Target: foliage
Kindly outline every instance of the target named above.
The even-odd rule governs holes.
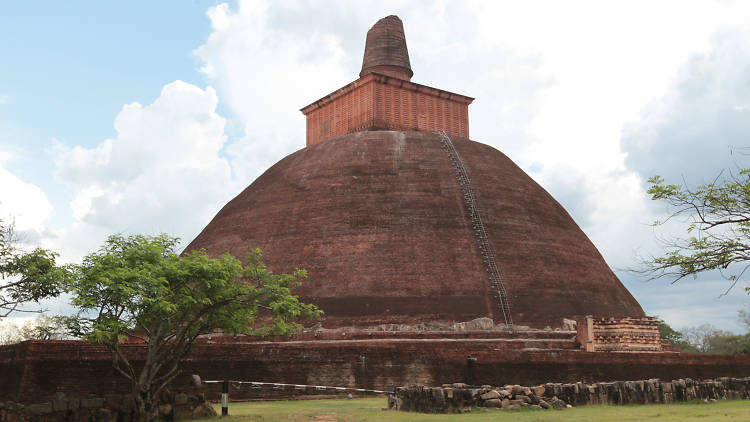
[[[39,315],[33,320],[29,321],[22,326],[20,331],[24,340],[62,340],[71,338],[67,332],[67,318],[60,316]]]
[[[672,345],[679,347],[682,352],[691,353],[698,353],[698,350],[686,340],[682,332],[676,331],[663,320],[659,320],[658,327],[661,339],[666,340]]]
[[[721,354],[750,354],[750,333],[742,335],[735,335],[727,332],[726,334],[709,337],[708,342],[708,348],[707,346],[708,353]]]
[[[750,331],[750,312],[744,310],[740,310],[739,312],[738,310],[738,316],[741,323],[745,326],[749,333]]]
[[[750,266],[750,169],[744,169],[722,178],[722,173],[712,182],[691,188],[684,185],[666,184],[662,177],[656,176],[648,180],[651,185],[648,191],[652,199],[666,202],[673,210],[667,221],[656,221],[654,226],[659,226],[674,218],[684,218],[687,223],[687,236],[670,240],[661,239],[667,250],[664,255],[642,261],[646,265],[638,272],[650,274],[654,278],[666,276],[674,278],[676,282],[688,276],[696,277],[699,273],[715,270],[731,282],[727,292],[733,288]],[[746,335],[735,335],[706,324],[698,327],[686,328],[682,333],[660,326],[660,331],[671,343],[679,346],[684,352],[705,353],[750,353],[750,315],[745,311],[739,311],[739,317],[748,330]],[[746,287],[746,291],[750,294],[750,287]]]
[[[750,354],[750,330],[745,335],[739,335],[729,332],[721,330],[709,324],[705,324],[695,327],[684,328],[682,332],[675,330],[663,321],[659,321],[660,338],[667,340],[673,345],[679,347],[682,352],[687,353],[734,354]],[[744,311],[739,311],[740,319],[747,315]]]
[[[713,346],[721,343],[715,339],[727,336],[731,336],[733,333],[721,330],[709,324],[705,324],[698,326],[685,328],[683,331],[683,337],[686,342],[694,347],[697,353],[721,353],[721,352],[713,349]]]
[[[8,321],[4,321],[0,326],[0,344],[11,344],[29,340],[57,340],[68,339],[66,323],[67,321],[66,317],[55,316],[39,315],[35,318],[27,321],[20,326]]]
[[[63,290],[65,278],[68,273],[64,267],[58,267],[55,262],[59,254],[46,250],[37,248],[30,252],[23,252],[17,245],[18,241],[12,224],[5,226],[0,219],[0,318],[6,317],[14,312],[40,312],[36,309],[31,310],[23,306],[29,302],[38,302],[45,298],[58,296]]]
[[[658,326],[660,338],[668,341],[672,344],[682,339],[682,333],[675,330],[664,321],[659,319]]]
[[[250,251],[245,265],[230,255],[210,259],[204,251],[194,251],[184,256],[176,254],[177,239],[165,235],[153,236],[110,236],[100,250],[87,256],[74,272],[71,288],[73,296],[72,303],[80,313],[68,321],[72,332],[90,341],[106,345],[112,351],[114,368],[129,380],[142,420],[148,420],[159,393],[179,372],[179,361],[189,352],[199,336],[219,330],[228,333],[254,333],[283,334],[298,330],[297,319],[319,316],[320,312],[315,306],[301,303],[290,291],[306,276],[304,270],[298,270],[292,274],[274,274],[263,264],[261,250]],[[147,348],[142,366],[132,364],[122,343],[127,341],[141,341]],[[266,318],[259,318],[259,308],[267,312]]]
[[[651,185],[648,191],[653,200],[663,200],[673,208],[670,218],[683,217],[687,219],[687,237],[663,242],[668,250],[664,256],[655,257],[645,261],[646,267],[644,271],[655,277],[669,276],[675,278],[675,282],[687,276],[695,276],[699,273],[711,270],[719,270],[734,286],[750,265],[750,169],[745,169],[736,174],[732,174],[720,181],[718,176],[713,182],[692,188],[682,185],[666,184],[663,178],[656,176],[648,180]],[[656,221],[655,225],[661,225],[665,222]]]
[[[651,274],[653,278],[666,276],[674,278],[674,283],[689,275],[695,277],[701,272],[717,270],[732,283],[727,292],[737,283],[750,266],[750,169],[745,169],[721,179],[721,174],[712,182],[692,188],[683,185],[667,184],[659,175],[648,180],[651,185],[648,191],[653,200],[665,201],[673,210],[669,218],[685,218],[687,222],[687,237],[661,242],[668,248],[665,254],[644,261],[645,267],[641,272]],[[686,352],[709,353],[750,353],[750,334],[736,335],[706,324],[698,327],[686,328],[682,333],[674,331],[662,334],[669,336],[668,340]],[[750,316],[744,311],[740,311],[740,318],[750,331]],[[657,220],[656,226],[666,224]],[[750,293],[750,286],[745,289]]]

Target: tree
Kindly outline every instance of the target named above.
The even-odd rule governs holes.
[[[653,278],[665,276],[673,277],[675,282],[687,276],[695,276],[704,271],[717,270],[732,283],[727,291],[737,283],[750,266],[750,169],[744,169],[735,174],[731,173],[722,179],[722,173],[712,182],[692,188],[683,185],[665,184],[665,180],[658,175],[648,180],[651,186],[648,192],[654,200],[666,201],[674,210],[669,218],[683,217],[687,219],[687,230],[688,236],[663,242],[668,250],[663,256],[653,257],[644,261],[645,267],[641,272],[651,274]],[[655,225],[663,225],[658,220]],[[750,293],[750,287],[745,289]]]
[[[58,254],[38,247],[31,252],[26,253],[19,249],[17,239],[12,224],[4,225],[0,219],[0,319],[8,316],[14,312],[40,312],[40,309],[30,309],[23,306],[30,302],[38,302],[43,299],[57,296],[62,292],[67,272],[65,267],[57,267],[56,260]]]
[[[708,342],[707,353],[722,354],[750,354],[750,333],[742,335],[737,335],[730,333],[723,333],[723,335],[716,335],[708,338]]]
[[[749,333],[750,333],[750,312],[744,310],[740,310],[739,312],[738,310],[738,317],[741,323],[745,326]]]
[[[698,353],[720,353],[712,349],[717,343],[716,338],[732,335],[732,333],[721,330],[710,324],[704,324],[694,327],[688,327],[683,330],[683,339],[689,344],[693,346]]]
[[[29,340],[57,340],[70,339],[67,332],[67,318],[60,316],[39,315],[35,318],[23,324],[20,328],[20,333],[22,341]]]
[[[658,322],[658,327],[661,339],[666,340],[672,345],[679,347],[682,352],[691,353],[698,353],[698,350],[686,340],[682,332],[675,330],[664,321],[660,319]]]
[[[105,345],[112,351],[114,369],[130,382],[139,420],[145,421],[150,419],[160,392],[179,374],[179,361],[189,352],[200,336],[214,332],[284,334],[299,329],[295,319],[316,317],[321,313],[315,306],[301,303],[290,291],[306,276],[303,269],[290,274],[274,274],[264,266],[260,249],[250,251],[245,264],[228,254],[212,260],[204,251],[193,251],[183,257],[174,252],[178,240],[167,235],[125,237],[115,234],[98,251],[87,256],[74,272],[71,287],[73,304],[79,311],[77,316],[69,320],[72,331],[85,339]],[[133,338],[146,344],[142,365],[136,365],[123,349],[122,343]],[[265,310],[267,315],[259,318],[259,310]]]
[[[39,315],[35,318],[27,321],[21,325],[18,325],[8,321],[4,321],[0,326],[0,344],[12,344],[28,340],[60,340],[69,338],[67,331],[66,318],[58,316]]]
[[[687,328],[683,330],[683,340],[690,345],[693,350],[682,350],[691,353],[731,354],[750,354],[750,333],[742,335],[737,335],[726,331],[720,330],[709,324],[704,324],[700,326]]]
[[[667,340],[673,345],[679,347],[682,352],[687,353],[735,354],[750,354],[750,333],[739,335],[720,330],[709,324],[705,324],[695,327],[689,327],[680,332],[673,329],[663,321],[659,321],[660,338]]]

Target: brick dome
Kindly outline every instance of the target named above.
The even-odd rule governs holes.
[[[430,132],[366,131],[341,136],[304,148],[280,160],[225,206],[185,250],[205,248],[212,257],[228,252],[242,259],[250,248],[262,247],[267,265],[276,272],[290,272],[296,267],[308,270],[308,280],[296,291],[303,300],[317,304],[326,312],[322,326],[371,326],[383,323],[414,323],[434,321],[465,321],[484,316],[503,322],[475,237],[453,166],[439,136]],[[562,319],[577,316],[644,316],[643,310],[606,264],[600,254],[560,204],[502,153],[487,145],[463,139],[453,139],[468,171],[487,234],[503,278],[514,323],[534,327],[559,326]]]

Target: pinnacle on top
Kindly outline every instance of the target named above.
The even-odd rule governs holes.
[[[361,72],[358,76],[362,77],[370,73],[378,73],[409,81],[413,75],[410,64],[402,21],[394,14],[381,19],[367,32],[366,43]]]

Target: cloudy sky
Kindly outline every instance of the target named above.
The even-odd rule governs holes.
[[[162,0],[114,6],[99,2],[14,2],[0,9],[0,218],[14,220],[26,243],[59,250],[66,260],[78,260],[112,233],[171,233],[189,242],[228,201],[270,165],[304,145],[304,118],[298,109],[355,79],[360,69],[366,31],[379,18],[396,13],[404,22],[415,82],[476,97],[470,111],[472,139],[492,145],[507,154],[562,203],[615,269],[635,268],[638,254],[659,253],[650,224],[669,211],[646,195],[646,178],[659,173],[670,180],[701,183],[727,168],[750,167],[750,157],[732,152],[750,145],[750,2],[732,1],[597,1],[457,2],[245,1],[231,2]],[[748,306],[747,282],[718,299],[728,283],[714,274],[672,285],[666,280],[644,281],[623,270],[616,272],[649,314],[661,316],[676,328],[707,323],[738,332],[737,310]],[[51,310],[65,310],[63,305],[50,304]]]

